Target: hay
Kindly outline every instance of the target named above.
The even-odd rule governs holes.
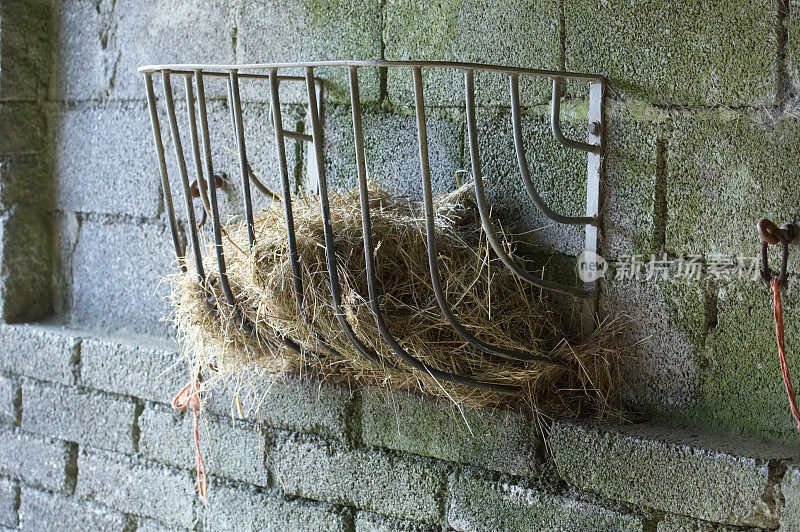
[[[223,240],[230,282],[241,312],[260,335],[249,333],[224,299],[212,244],[206,244],[204,264],[213,298],[207,298],[193,270],[170,277],[174,318],[186,346],[194,374],[202,374],[204,391],[220,385],[238,389],[248,379],[271,379],[305,373],[355,386],[376,385],[391,389],[416,391],[475,406],[523,403],[546,415],[608,414],[616,411],[619,351],[615,341],[617,326],[606,323],[581,344],[566,340],[561,317],[538,290],[509,273],[487,247],[466,187],[436,200],[439,259],[443,289],[459,320],[478,338],[490,344],[564,362],[560,367],[504,359],[480,352],[461,339],[445,321],[435,299],[429,275],[423,217],[417,205],[378,189],[371,189],[370,198],[380,306],[391,333],[408,353],[434,368],[486,382],[519,387],[519,395],[510,396],[437,379],[407,366],[382,340],[366,298],[367,294],[360,209],[357,190],[331,196],[331,211],[344,311],[358,338],[379,357],[380,366],[373,365],[354,349],[339,327],[332,310],[320,211],[317,198],[296,198],[293,205],[306,308],[305,320],[298,311],[293,287],[283,210],[279,203],[255,214],[256,246],[249,253],[246,226],[240,222],[228,223]],[[302,355],[274,345],[276,331],[305,347]],[[507,249],[514,250],[514,243],[508,240]]]

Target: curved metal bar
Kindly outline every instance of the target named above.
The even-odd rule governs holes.
[[[500,260],[512,271],[524,280],[534,285],[556,292],[568,295],[583,297],[591,296],[592,292],[560,284],[533,276],[513,261],[503,248],[503,244],[497,235],[491,222],[489,210],[485,195],[480,160],[475,113],[474,78],[473,72],[468,70],[465,76],[467,127],[469,140],[472,171],[476,196],[476,201],[483,229],[490,244]]]
[[[292,62],[284,63],[258,63],[234,65],[216,64],[180,64],[148,65],[137,68],[139,72],[143,73],[168,70],[193,70],[198,69],[228,71],[233,69],[242,70],[268,70],[274,68],[344,67],[430,67],[495,72],[508,75],[514,74],[533,75],[543,77],[592,81],[599,81],[604,79],[603,75],[560,71],[502,66],[498,65],[443,61],[397,61],[375,60],[341,60],[337,61]],[[241,77],[267,77],[262,74],[243,73]],[[206,72],[210,75],[226,75],[223,73]]]
[[[442,289],[441,278],[438,263],[438,252],[436,240],[436,231],[428,147],[422,76],[420,68],[412,68],[413,79],[421,174],[423,186],[423,192],[428,261],[432,286],[439,307],[446,320],[461,338],[477,349],[494,356],[528,362],[536,362],[542,364],[564,366],[559,362],[542,357],[537,357],[523,351],[502,349],[488,344],[480,340],[468,331],[455,316],[452,311]]]
[[[514,140],[520,172],[529,196],[539,210],[547,217],[559,223],[573,225],[598,224],[595,217],[575,217],[562,215],[552,210],[540,197],[531,179],[523,139],[521,123],[521,114],[519,100],[519,81],[517,75],[510,76],[511,110]]]
[[[371,352],[357,337],[341,308],[341,298],[333,231],[330,221],[330,211],[328,189],[324,165],[323,138],[322,126],[318,111],[316,93],[314,86],[314,75],[312,67],[307,67],[305,71],[306,85],[308,93],[309,111],[312,122],[312,132],[320,191],[320,199],[323,222],[323,228],[326,260],[329,277],[334,313],[341,328],[349,342],[368,360],[376,365],[381,365],[378,356]]]
[[[261,182],[253,172],[251,167],[248,161],[247,168],[248,176],[253,185],[263,194],[274,200],[280,200],[280,198],[272,191]],[[227,89],[228,87],[228,101],[233,102],[233,94],[232,85],[229,74],[225,74],[228,78]],[[232,126],[235,131],[237,127],[235,114],[233,106],[229,104]],[[202,75],[210,75],[209,73],[204,71]],[[239,74],[239,77],[244,77],[243,75]],[[262,77],[267,77],[266,75]]]
[[[199,238],[197,230],[194,212],[193,201],[191,194],[187,171],[175,110],[170,77],[166,71],[163,75],[163,81],[165,96],[165,101],[173,144],[184,193],[189,230],[195,261],[196,272],[200,285],[204,287],[206,282],[202,260]],[[193,103],[187,91],[187,107]],[[192,88],[190,82],[186,89]]]
[[[252,203],[250,190],[249,165],[247,158],[246,151],[242,112],[238,78],[238,74],[236,70],[230,70],[230,82],[232,99],[230,103],[234,117],[235,127],[235,132],[239,153],[242,176],[242,180],[244,203],[249,243],[251,247],[255,244],[255,239],[253,213]]]
[[[222,241],[222,235],[216,188],[214,185],[208,189],[210,197],[210,209],[216,256],[221,284],[225,298],[229,305],[235,306],[236,301],[232,291],[228,277]],[[195,73],[197,96],[204,156],[206,167],[206,174],[209,180],[213,180],[214,173],[211,149],[204,84],[202,72],[198,69]]]
[[[180,240],[172,197],[159,121],[152,77],[152,73],[145,73],[146,92],[157,158],[160,172],[162,191],[168,217],[171,234],[176,257],[179,260],[182,271],[186,272],[185,257],[184,251]]]
[[[551,108],[551,129],[556,140],[565,147],[582,151],[600,154],[603,146],[595,145],[566,138],[563,134],[560,121],[560,103],[561,99],[560,90],[560,77],[554,77],[553,82]]]
[[[357,74],[357,67],[349,67],[351,98],[357,164],[359,181],[359,194],[362,218],[362,229],[364,242],[365,264],[369,301],[377,327],[383,339],[396,354],[407,364],[421,372],[427,373],[434,378],[510,395],[517,395],[522,390],[513,387],[488,383],[438,370],[423,363],[412,356],[399,345],[389,330],[383,317],[378,300],[375,277],[374,254],[366,170],[360,99]]]

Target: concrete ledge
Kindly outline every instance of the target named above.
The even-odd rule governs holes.
[[[75,333],[56,326],[30,325],[12,325],[0,324],[0,370],[67,385],[74,384],[74,364],[80,340]]]
[[[653,423],[623,426],[561,421],[553,425],[549,441],[558,474],[572,485],[614,499],[669,512],[725,524],[777,528],[780,509],[779,459],[787,459],[800,454],[800,450],[791,447],[743,439],[728,435],[718,437],[700,430]]]

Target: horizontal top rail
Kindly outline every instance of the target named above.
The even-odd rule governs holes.
[[[536,69],[464,62],[430,61],[341,60],[333,61],[292,62],[280,63],[220,64],[175,64],[147,65],[137,68],[141,74],[164,72],[162,71],[193,73],[198,70],[208,75],[225,75],[232,70],[268,70],[280,68],[334,67],[404,67],[413,68],[430,67],[495,72],[510,75],[529,75],[559,79],[570,79],[588,81],[601,81],[605,79],[603,75],[550,70]],[[246,73],[241,77],[247,77]]]

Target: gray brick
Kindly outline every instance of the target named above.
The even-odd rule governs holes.
[[[356,514],[355,521],[355,532],[436,532],[441,531],[441,527],[426,524],[414,521],[396,519],[369,512],[360,511]]]
[[[781,492],[784,500],[784,504],[780,514],[780,530],[792,531],[796,531],[800,530],[800,465],[795,463],[788,466],[781,482]]]
[[[271,427],[313,434],[344,441],[347,437],[347,416],[351,399],[351,391],[342,386],[321,382],[315,379],[290,377],[274,382],[264,381],[262,376],[258,384],[251,384],[244,386],[237,392],[226,390],[214,394],[205,405],[208,411],[223,417],[239,418],[239,414],[237,404],[241,406],[244,420],[259,422]]]
[[[774,528],[778,523],[778,511],[775,506],[778,488],[771,480],[771,459],[790,457],[797,450],[760,441],[750,441],[730,435],[721,435],[670,425],[647,424],[623,426],[564,421],[554,423],[550,437],[550,445],[559,475],[572,485],[610,498],[648,506],[660,510],[725,524]]]
[[[436,524],[441,523],[440,500],[443,488],[443,469],[435,462],[419,458],[376,450],[348,450],[339,444],[290,436],[275,442],[268,457],[274,469],[275,484],[282,487],[286,494],[352,506],[399,518],[416,520]]]
[[[79,497],[137,516],[153,518],[170,525],[177,525],[187,528],[191,527],[194,520],[193,503],[196,497],[191,473],[150,463],[125,455],[103,451],[81,451],[78,457],[78,477],[76,493]]]
[[[472,409],[461,410],[450,402],[403,393],[389,394],[381,390],[368,390],[362,394],[362,440],[367,445],[399,450],[455,462],[477,465],[485,468],[520,476],[538,476],[542,466],[536,455],[536,450],[541,444],[531,420],[518,412],[508,410]]]
[[[240,530],[244,523],[253,530],[279,531],[287,530],[298,531],[347,531],[344,515],[329,504],[321,503],[313,503],[297,499],[288,501],[275,492],[256,491],[246,486],[217,483],[210,488],[209,501],[204,510],[205,523],[211,530]]]
[[[236,27],[233,22],[230,2],[223,0],[199,3],[188,0],[173,1],[167,0],[132,0],[115,4],[113,16],[116,23],[112,45],[117,58],[110,84],[112,88],[111,97],[119,99],[141,99],[145,97],[143,77],[135,71],[138,67],[149,64],[178,63],[206,63],[229,64],[234,62],[233,43],[236,38]]]
[[[53,118],[54,174],[58,176],[56,197],[61,210],[115,214],[126,214],[151,218],[156,217],[160,210],[159,174],[152,142],[152,135],[146,105],[140,102],[109,102],[105,101],[61,105]]]
[[[50,181],[50,175],[44,155],[36,151],[29,151],[25,153],[19,153],[4,156],[0,158],[0,204],[3,209],[10,209],[16,204],[22,204],[35,210],[40,210],[51,203],[49,200],[45,201],[43,195],[52,196],[53,185]]]
[[[17,416],[17,412],[20,400],[20,389],[19,384],[16,379],[4,377],[0,377],[0,422],[10,424],[18,422]]]
[[[206,415],[201,417],[200,427],[201,449],[210,474],[263,486],[269,485],[269,474],[264,462],[264,438],[254,425],[230,420],[221,421]],[[183,414],[175,413],[166,408],[153,405],[147,408],[140,417],[139,424],[141,429],[140,450],[145,457],[182,468],[195,468],[195,449],[192,434],[192,417],[190,413]]]
[[[275,2],[241,3],[237,8],[237,36],[236,59],[240,63],[307,61],[351,59],[355,60],[379,59],[381,55],[381,41],[382,13],[381,2],[377,0],[360,0],[353,2],[331,2],[323,4],[293,0]],[[347,69],[337,69],[318,69],[316,73],[327,80],[327,101],[349,101]],[[373,101],[379,98],[379,78],[377,69],[361,69],[359,73],[362,101]],[[285,101],[305,102],[304,84],[287,89]],[[259,90],[246,93],[249,97],[268,101],[267,85],[261,82]],[[269,20],[271,31],[263,31],[264,20]]]
[[[51,57],[50,29],[51,5],[47,0],[33,0],[26,2],[5,2],[0,11],[0,33],[3,37],[0,43],[0,67],[3,73],[0,79],[0,101],[19,100],[35,100],[45,94],[50,75]]]
[[[27,380],[22,384],[22,428],[27,431],[74,442],[92,447],[130,453],[134,452],[134,424],[136,405],[133,401],[109,396],[101,393],[49,385]]]
[[[44,153],[43,141],[45,140],[46,124],[45,115],[38,104],[26,102],[0,102],[0,155],[4,156],[31,152],[38,153]]]
[[[186,532],[193,529],[189,528],[166,525],[155,520],[144,518],[138,518],[136,530],[138,532]]]
[[[437,60],[468,61],[526,68],[555,69],[559,68],[559,3],[553,0],[519,0],[503,2],[484,0],[429,2],[405,2],[401,0],[391,0],[386,4],[385,57],[391,60]],[[429,105],[464,105],[464,79],[462,71],[425,69],[423,73],[425,81],[424,92]],[[477,73],[476,78],[476,96],[479,103],[511,105],[507,77],[503,75]],[[388,75],[388,92],[394,103],[413,103],[413,93],[410,70],[404,69],[390,69]],[[549,101],[550,80],[540,78],[528,85],[527,78],[522,78],[520,85],[522,103]],[[519,35],[536,35],[536,39],[529,39],[522,45]]]
[[[68,475],[70,468],[70,451],[68,445],[64,442],[40,438],[20,431],[2,427],[0,431],[0,474],[19,479],[30,485],[56,492],[67,492],[69,482]]]
[[[84,338],[81,345],[81,384],[92,388],[167,404],[172,398],[185,384],[189,375],[185,360],[174,341],[150,337],[115,334],[111,337]]]
[[[163,320],[171,310],[167,300],[168,286],[161,280],[173,271],[174,254],[166,226],[156,223],[128,223],[108,220],[100,221],[85,220],[81,225],[72,255],[68,259],[68,273],[70,281],[66,287],[67,319],[77,325],[119,330],[132,333],[165,334],[167,327]]]
[[[738,0],[718,7],[702,2],[685,2],[678,5],[668,5],[655,1],[632,3],[604,2],[597,0],[576,0],[565,5],[566,69],[573,71],[601,72],[609,75],[614,87],[657,103],[709,105],[755,105],[771,103],[774,95],[774,66],[777,49],[776,34],[776,5],[755,0]]]
[[[740,530],[742,528],[728,526],[678,515],[671,514],[667,514],[658,522],[656,532],[718,532]]]
[[[0,525],[15,528],[19,525],[18,507],[18,503],[20,488],[18,483],[10,479],[4,478],[0,478]]]
[[[597,530],[644,530],[645,522],[641,515],[625,512],[595,503],[574,498],[569,494],[555,494],[544,488],[532,488],[504,482],[498,483],[489,481],[470,475],[456,475],[451,480],[450,489],[451,499],[447,513],[447,525],[457,531],[487,531],[501,530],[509,532],[535,530]]]
[[[72,498],[28,488],[22,486],[21,493],[21,502],[19,511],[20,519],[20,529],[33,531],[50,530],[72,530],[93,531],[122,530],[127,526],[126,516],[120,512],[99,506],[88,502],[76,500]]]
[[[416,124],[415,118],[411,116],[399,116],[365,109],[363,113],[363,124],[368,177],[378,185],[406,196],[420,198],[422,194]],[[326,160],[329,180],[332,186],[351,188],[357,186],[357,173],[355,165],[355,153],[353,145],[352,118],[350,107],[332,107],[327,108],[326,123]],[[433,193],[449,192],[455,188],[455,171],[461,167],[461,151],[463,127],[453,119],[428,117],[429,152]]]
[[[72,333],[58,327],[35,325],[11,325],[1,324],[0,329],[0,345],[2,349],[0,364],[3,370],[63,384],[70,384],[74,383],[73,368],[73,359],[77,353],[79,339]]]

